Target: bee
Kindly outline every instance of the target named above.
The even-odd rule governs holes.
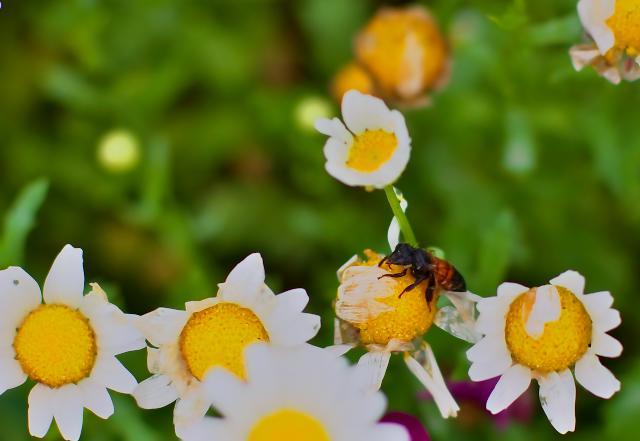
[[[413,283],[404,288],[400,297],[406,292],[411,291],[423,282],[428,280],[428,286],[425,291],[425,298],[429,305],[437,288],[442,288],[448,291],[453,291],[462,292],[466,291],[466,284],[463,277],[452,264],[435,256],[426,250],[414,247],[405,243],[399,243],[391,254],[383,258],[378,265],[380,268],[383,264],[392,265],[404,266],[403,270],[397,273],[387,274],[379,277],[391,277],[396,278],[403,277],[410,271],[415,280]]]

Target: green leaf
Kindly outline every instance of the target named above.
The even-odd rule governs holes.
[[[5,216],[4,227],[0,248],[0,265],[3,267],[9,265],[21,265],[23,261],[25,243],[28,235],[35,225],[35,218],[39,209],[44,201],[48,190],[49,184],[46,179],[39,179],[24,187]]]

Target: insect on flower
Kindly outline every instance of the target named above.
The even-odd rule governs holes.
[[[400,298],[405,293],[414,289],[426,280],[428,285],[425,291],[426,301],[429,306],[436,290],[440,287],[448,291],[461,292],[466,292],[466,284],[463,277],[452,264],[443,259],[437,257],[428,251],[421,248],[417,248],[405,243],[399,243],[391,254],[383,258],[378,265],[380,268],[385,263],[387,266],[396,265],[406,266],[403,270],[396,273],[388,273],[379,277],[390,277],[395,278],[404,276],[410,271],[415,280],[414,282],[406,286],[400,294]]]

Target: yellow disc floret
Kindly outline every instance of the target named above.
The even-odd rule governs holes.
[[[435,22],[425,9],[420,7],[408,8],[385,8],[374,17],[358,37],[356,43],[356,55],[363,66],[370,71],[385,95],[398,95],[403,98],[411,98],[434,86],[446,69],[447,59],[447,50],[445,42]]]
[[[387,132],[383,130],[367,130],[355,136],[349,151],[346,165],[351,168],[360,172],[373,172],[377,170],[390,159],[398,146],[398,142],[395,134]]]
[[[615,37],[615,45],[620,49],[627,50],[633,56],[640,54],[640,1],[636,0],[615,0],[615,12],[606,22],[608,26],[612,31]]]
[[[375,95],[374,90],[374,83],[370,75],[361,67],[355,63],[350,63],[341,69],[334,77],[331,87],[331,91],[333,96],[336,101],[341,102],[344,94],[348,91],[354,89],[364,94]]]
[[[246,441],[283,441],[287,440],[304,441],[332,441],[322,424],[316,419],[308,414],[291,409],[283,409],[267,415],[260,419],[253,427]]]
[[[39,306],[28,315],[18,329],[13,345],[16,353],[16,357],[24,372],[33,380],[54,388],[60,387],[67,384],[76,383],[89,376],[94,365],[97,353],[96,336],[87,318],[79,312],[64,305],[52,304]]]
[[[536,292],[535,288],[530,290],[516,298],[511,304],[506,318],[505,337],[508,348],[514,360],[518,363],[541,372],[561,371],[574,365],[584,354],[587,350],[591,341],[592,329],[592,321],[581,301],[570,291],[565,288],[556,286],[561,301],[561,314],[556,321],[546,323],[542,335],[537,339],[530,336],[524,328],[535,301]]]
[[[268,342],[269,338],[268,334],[259,318],[250,310],[233,303],[220,303],[193,314],[184,327],[179,340],[180,350],[186,364],[192,375],[201,380],[209,369],[215,366],[224,367],[239,377],[245,379],[243,353],[246,346],[259,341]]]

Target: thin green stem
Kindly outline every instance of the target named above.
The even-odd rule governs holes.
[[[400,205],[400,202],[395,193],[392,185],[389,185],[384,188],[389,204],[394,215],[398,222],[401,231],[405,241],[412,246],[417,247],[418,245],[417,241],[408,219],[405,214]]]

